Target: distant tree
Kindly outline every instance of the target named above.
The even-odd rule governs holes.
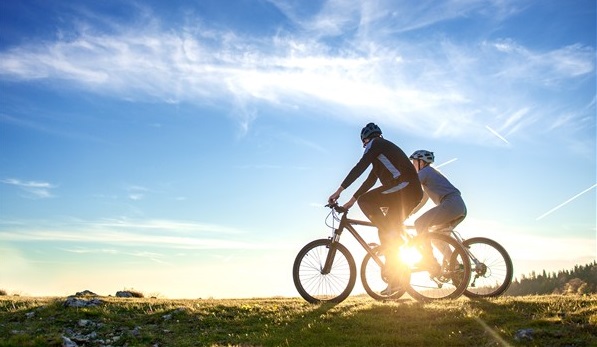
[[[6,296],[7,294],[6,290],[2,289],[0,289],[0,296]]]
[[[564,294],[584,294],[597,293],[597,261],[584,265],[576,265],[573,270],[562,270],[548,275],[544,269],[538,277],[535,271],[531,272],[530,276],[522,275],[520,280],[515,278],[505,295],[510,295],[514,296],[523,295]]]

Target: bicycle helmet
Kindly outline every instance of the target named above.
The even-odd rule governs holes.
[[[368,123],[361,131],[361,135],[360,136],[362,141],[363,141],[368,138],[370,138],[381,135],[382,133],[381,129],[376,124],[372,123]]]
[[[424,150],[417,150],[409,157],[411,160],[416,159],[422,160],[430,164],[434,162],[434,153],[430,151]]]

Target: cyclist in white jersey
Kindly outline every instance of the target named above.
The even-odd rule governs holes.
[[[421,233],[428,232],[430,227],[451,223],[456,225],[466,218],[467,212],[466,206],[461,196],[461,192],[440,172],[431,166],[435,159],[434,153],[426,150],[417,150],[409,157],[412,161],[413,165],[418,173],[419,178],[425,194],[419,205],[413,210],[413,214],[422,208],[430,198],[436,206],[427,211],[418,218],[414,223],[417,233]]]

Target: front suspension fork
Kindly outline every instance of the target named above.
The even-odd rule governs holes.
[[[335,256],[337,250],[336,245],[339,241],[341,233],[338,228],[333,232],[333,236],[328,239],[330,239],[330,243],[328,246],[329,251],[328,252],[325,263],[321,271],[321,273],[325,275],[330,273],[333,263]]]

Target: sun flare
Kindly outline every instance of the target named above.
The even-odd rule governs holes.
[[[401,247],[400,250],[400,258],[402,261],[410,266],[412,266],[416,264],[421,261],[422,257],[421,253],[415,248],[413,247]]]

